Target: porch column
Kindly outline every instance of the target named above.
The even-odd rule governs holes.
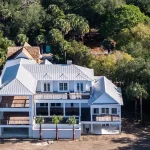
[[[93,111],[92,112],[93,109],[91,105],[90,107],[90,111],[91,117],[91,121],[93,121],[92,115]]]
[[[34,114],[35,112],[34,116],[36,116],[36,103],[34,103]]]
[[[0,138],[2,135],[2,128],[0,126]]]
[[[81,120],[81,103],[79,103],[79,123]]]
[[[91,124],[91,135],[93,132],[93,124]]]
[[[65,116],[65,103],[63,103],[63,116]]]
[[[30,107],[29,116],[29,124],[32,125],[33,123],[33,113],[32,115],[33,110],[31,110],[35,108],[32,107],[33,103],[33,98],[32,100],[33,96],[29,96],[29,109]]]
[[[48,103],[48,116],[50,116],[50,103]]]

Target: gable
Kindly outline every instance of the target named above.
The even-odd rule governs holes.
[[[95,103],[100,104],[100,103],[103,104],[107,104],[105,103],[110,104],[118,104],[117,101],[116,101],[111,97],[107,94],[105,93],[98,98],[98,99],[93,102],[93,104],[97,104]]]
[[[21,52],[20,54],[15,57],[15,59],[20,58],[21,58],[29,59],[26,55]]]

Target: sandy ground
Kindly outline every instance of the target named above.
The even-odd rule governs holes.
[[[42,142],[37,140],[22,140],[18,139],[4,140],[0,139],[0,150],[126,150],[130,149],[137,150],[150,150],[150,133],[149,135],[150,129],[150,125],[146,124],[143,126],[136,124],[131,120],[125,120],[124,118],[123,122],[122,133],[119,135],[102,135],[98,136],[94,135],[82,136],[80,140],[73,141],[69,140],[61,140],[57,141],[49,140],[43,140]]]

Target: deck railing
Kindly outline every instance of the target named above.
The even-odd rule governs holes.
[[[109,122],[114,121],[112,122],[119,121],[120,121],[119,115],[93,115],[93,121],[98,121],[105,122]]]
[[[34,99],[89,99],[90,97],[90,93],[68,93],[70,94],[66,93],[42,93],[34,95]]]
[[[22,119],[16,119],[12,120],[6,119],[1,119],[0,122],[1,125],[29,125],[29,119],[25,120],[26,119],[20,120]]]
[[[22,103],[0,103],[0,108],[29,108],[29,103],[24,103],[26,104]]]

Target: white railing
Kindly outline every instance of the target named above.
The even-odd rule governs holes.
[[[70,94],[64,93],[42,93],[34,95],[34,99],[89,99],[90,94],[88,93],[68,93]]]

